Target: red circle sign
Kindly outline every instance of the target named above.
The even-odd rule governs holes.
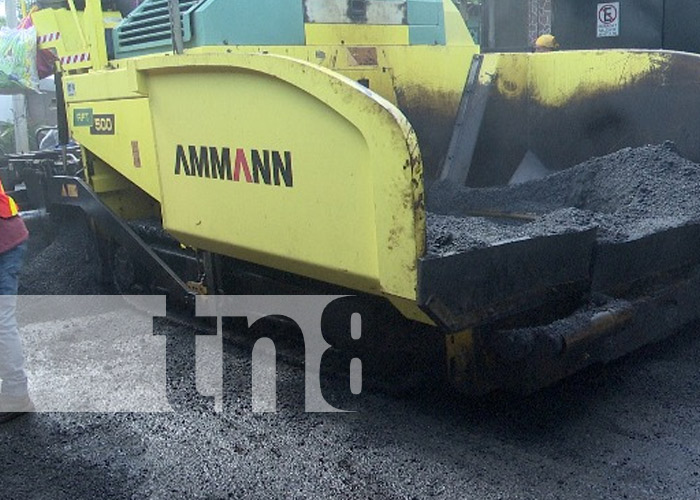
[[[604,4],[599,7],[598,13],[598,18],[601,23],[607,25],[612,24],[616,22],[618,18],[618,10],[616,6],[612,4]]]

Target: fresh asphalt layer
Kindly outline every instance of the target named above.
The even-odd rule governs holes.
[[[303,413],[303,365],[281,361],[278,368],[278,413],[253,414],[249,392],[235,393],[222,413],[188,400],[176,391],[169,396],[175,410],[168,413],[123,412],[41,413],[24,416],[0,427],[2,498],[232,498],[247,497],[422,498],[598,498],[700,498],[700,374],[700,337],[695,326],[662,343],[647,347],[611,365],[594,368],[527,398],[499,397],[467,399],[446,391],[426,390],[399,398],[380,391],[366,391],[358,398],[349,393],[347,377],[332,377],[324,382],[325,399],[355,413],[315,414]],[[55,403],[46,387],[60,387],[57,372],[48,370],[52,357],[41,352],[76,351],[60,332],[98,331],[99,321],[109,321],[111,312],[24,327],[32,383],[40,400]],[[236,343],[224,342],[225,371],[250,368],[250,352]],[[79,371],[90,381],[107,369],[123,377],[118,366],[103,367],[86,359]],[[155,333],[187,338],[187,326],[157,321]],[[187,343],[174,342],[169,354],[179,363],[187,363]],[[129,390],[116,385],[116,390],[128,396]],[[80,377],[64,382],[80,385]]]

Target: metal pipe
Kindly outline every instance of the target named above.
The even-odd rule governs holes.
[[[565,350],[569,350],[573,348],[578,344],[589,342],[617,328],[620,328],[628,324],[635,317],[635,308],[629,303],[625,302],[621,302],[607,310],[601,311],[592,316],[589,322],[580,328],[562,334]]]
[[[476,210],[474,211],[468,211],[462,214],[463,215],[469,217],[481,217],[485,218],[508,219],[524,222],[532,222],[537,220],[538,216],[534,214],[496,211],[484,210]]]
[[[184,50],[184,40],[180,10],[180,5],[179,0],[168,0],[168,4],[170,19],[173,50],[175,54],[183,54]]]
[[[619,300],[602,310],[592,313],[586,312],[572,315],[548,325],[518,329],[497,331],[490,337],[491,347],[496,355],[502,359],[512,362],[522,361],[527,359],[535,361],[543,361],[557,358],[579,347],[584,346],[606,335],[610,335],[628,326],[635,316],[636,310],[632,304],[626,301]]]

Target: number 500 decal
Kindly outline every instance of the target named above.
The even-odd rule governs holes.
[[[91,135],[115,135],[115,115],[111,114],[100,114],[102,115],[94,114],[92,124],[90,131]]]

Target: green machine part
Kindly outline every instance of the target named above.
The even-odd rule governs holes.
[[[364,1],[338,0],[180,0],[180,9],[183,22],[183,33],[186,48],[228,45],[275,45],[298,46],[307,44],[305,24],[357,24],[387,26],[408,26],[411,45],[446,45],[446,36],[443,0],[368,0]],[[117,59],[167,51],[171,43],[167,0],[146,0],[125,19],[113,32],[115,52]]]

